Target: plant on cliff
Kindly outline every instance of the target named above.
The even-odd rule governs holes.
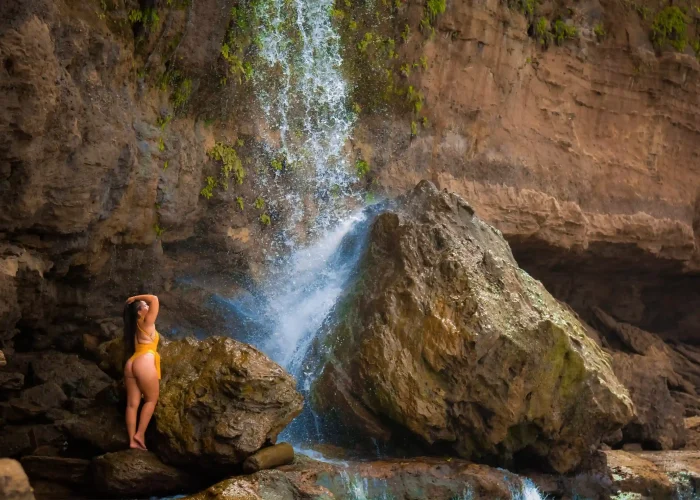
[[[366,161],[362,159],[358,159],[355,164],[355,168],[357,176],[360,178],[364,177],[370,171],[370,167],[367,161]]]
[[[534,26],[533,29],[535,38],[541,46],[548,46],[551,40],[551,34],[549,30],[549,23],[546,18],[541,17]]]
[[[575,38],[578,34],[578,30],[574,26],[570,26],[560,19],[555,21],[552,30],[554,38],[557,45],[562,45],[565,40],[571,39]]]
[[[259,219],[260,221],[263,225],[269,226],[271,222],[271,218],[270,217],[267,213],[262,213],[264,214],[261,214]]]
[[[606,34],[606,33],[605,29],[602,23],[597,23],[599,24],[596,24],[593,31],[598,41],[600,41],[605,38]]]
[[[675,6],[668,6],[657,14],[652,25],[651,32],[651,41],[658,47],[663,47],[667,42],[678,51],[683,51],[687,43],[687,30],[688,18],[681,9]]]
[[[141,23],[144,27],[150,31],[157,29],[160,19],[156,9],[152,8],[148,8],[143,10],[137,9],[132,9],[128,15],[128,19],[131,24],[136,24]]]
[[[262,197],[258,197],[254,202],[254,207],[259,210],[263,210],[265,207],[265,202],[263,198]]]
[[[219,182],[226,191],[228,188],[228,181],[232,174],[235,176],[235,180],[237,184],[242,184],[245,176],[245,172],[242,163],[235,150],[232,146],[228,146],[220,142],[211,149],[207,153],[213,160],[221,162],[221,169]]]
[[[239,197],[236,197],[236,202],[238,205],[240,210],[243,211],[244,209],[244,200],[241,196],[237,196]]]
[[[213,191],[217,184],[217,182],[213,176],[208,176],[206,179],[206,184],[200,192],[200,195],[209,200],[213,195]]]

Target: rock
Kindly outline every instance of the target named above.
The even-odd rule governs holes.
[[[59,386],[52,382],[48,382],[23,391],[20,397],[12,399],[7,403],[3,405],[3,415],[6,420],[10,422],[25,422],[26,419],[31,419],[43,416],[53,409],[58,409],[66,402],[67,398]]]
[[[65,443],[65,437],[57,424],[35,424],[37,425],[5,426],[0,433],[0,456],[15,457],[21,456],[29,454],[38,447],[43,446],[55,446],[61,448]]]
[[[361,498],[374,499],[427,499],[434,500],[515,498],[515,494],[526,498],[536,498],[534,484],[509,472],[456,459],[449,460],[421,457],[412,459],[363,462],[347,462],[340,466],[311,460],[299,455],[293,464],[273,470],[264,470],[248,476],[235,477],[221,482],[198,494],[188,497],[182,500],[309,500]]]
[[[622,493],[642,495],[647,498],[660,499],[685,498],[694,498],[694,493],[700,485],[700,455],[696,452],[674,452],[670,451],[656,452],[629,452],[618,450],[606,451],[609,469],[616,485]]]
[[[75,485],[84,485],[88,479],[88,469],[91,461],[82,459],[44,456],[26,456],[21,459],[21,463],[24,469],[31,480],[44,480]]]
[[[4,353],[1,349],[0,352],[0,367],[6,366],[7,364],[6,358]]]
[[[330,354],[312,388],[312,401],[320,413],[334,412],[351,437],[376,427],[408,431],[428,445],[449,446],[461,457],[477,459],[495,459],[506,465],[522,455],[530,466],[535,456],[562,474],[579,466],[603,437],[625,425],[633,415],[633,403],[611,369],[609,356],[589,338],[580,322],[516,264],[501,233],[476,218],[471,208],[458,196],[438,192],[429,182],[421,182],[410,194],[399,200],[395,211],[380,214],[372,225],[368,244],[355,279],[339,301],[326,338],[321,341]],[[376,425],[364,424],[370,415]]]
[[[36,359],[30,361],[35,380],[39,383],[53,382],[59,385],[68,397],[94,398],[99,392],[109,386],[112,381],[108,375],[101,370],[96,364],[81,358],[74,354],[67,354],[54,351],[40,354]]]
[[[613,368],[619,380],[627,388],[635,406],[635,416],[623,429],[623,442],[641,443],[645,449],[660,450],[680,448],[685,444],[687,434],[684,426],[683,415],[683,407],[675,401],[668,390],[667,381],[660,371],[655,369],[659,364],[656,358],[652,355],[643,356],[620,353],[612,353]]]
[[[673,358],[677,356],[662,340],[653,334],[628,324],[619,322],[597,307],[595,313],[602,330],[610,339],[611,344],[616,345],[622,344],[624,349],[631,352],[612,352],[613,369],[618,379],[626,387],[635,406],[635,417],[622,429],[624,442],[640,443],[647,449],[659,450],[680,448],[685,444],[686,432],[683,420],[684,408],[671,394],[669,387],[675,387],[695,395],[694,386],[674,371]]]
[[[81,447],[87,446],[97,454],[112,452],[128,449],[129,442],[126,430],[124,416],[118,412],[115,406],[98,406],[88,408],[83,415],[75,416],[63,422],[62,427],[70,441]]]
[[[11,459],[4,458],[0,458],[0,497],[4,500],[34,500],[34,494],[27,477],[19,462]]]
[[[281,443],[261,449],[246,459],[243,464],[243,471],[248,474],[256,472],[261,470],[274,468],[279,466],[288,464],[293,462],[294,458],[294,451],[291,445],[287,443]]]
[[[96,490],[101,494],[113,497],[136,496],[143,497],[176,494],[186,491],[193,485],[193,478],[186,473],[171,466],[163,464],[153,453],[141,450],[126,450],[99,456],[93,460],[90,469]]]
[[[684,423],[686,430],[688,438],[686,442],[686,449],[700,450],[700,416],[695,416],[688,418],[684,419]]]
[[[12,372],[0,372],[0,390],[18,390],[22,388],[24,384],[24,375],[20,373]]]
[[[171,342],[161,350],[163,375],[159,402],[155,409],[157,442],[154,449],[163,460],[176,465],[194,465],[205,468],[239,464],[267,443],[274,443],[277,435],[301,410],[303,402],[301,395],[295,390],[295,380],[279,366],[253,347],[222,337],[211,337],[201,341],[188,339]]]

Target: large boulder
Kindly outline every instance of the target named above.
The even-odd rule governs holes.
[[[90,470],[96,490],[102,495],[114,497],[146,497],[158,495],[166,495],[186,491],[193,486],[193,478],[188,474],[174,467],[164,464],[151,452],[140,450],[126,450],[118,452],[111,453],[95,458],[92,462]]]
[[[194,465],[202,468],[223,467],[241,463],[264,445],[274,443],[279,432],[301,412],[303,400],[295,388],[296,381],[279,366],[253,347],[225,337],[210,337],[205,340],[185,339],[168,343],[161,349],[163,374],[160,397],[155,414],[155,451],[166,462],[179,465]]]
[[[423,182],[397,202],[397,208],[378,215],[370,228],[369,242],[355,278],[342,297],[319,352],[329,352],[321,373],[312,386],[313,403],[320,412],[333,412],[345,427],[385,439],[394,431],[419,437],[421,442],[443,451],[446,445],[462,457],[493,460],[505,464],[521,458],[528,466],[539,461],[563,473],[583,465],[592,448],[605,436],[623,427],[632,417],[634,408],[627,392],[612,371],[610,359],[588,335],[579,320],[549,294],[540,283],[519,268],[500,232],[479,220],[469,205],[458,196],[439,192],[431,183]]]

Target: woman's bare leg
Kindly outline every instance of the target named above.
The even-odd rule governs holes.
[[[125,367],[124,374],[125,374],[124,378],[127,395],[127,403],[125,420],[130,443],[130,448],[143,448],[134,438],[136,431],[137,413],[141,398],[141,392],[133,375],[132,370],[132,362],[128,362]]]
[[[134,436],[134,440],[139,444],[145,448],[145,433],[154,411],[159,395],[159,381],[155,365],[154,355],[149,353],[138,357],[133,363],[133,371],[139,388],[144,397],[144,401],[139,417],[138,428]]]

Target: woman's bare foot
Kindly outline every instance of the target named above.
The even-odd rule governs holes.
[[[145,445],[145,438],[137,434],[133,436],[132,444],[136,444],[136,448],[144,450],[148,450],[147,449]],[[133,448],[135,447],[133,446],[129,445]]]

